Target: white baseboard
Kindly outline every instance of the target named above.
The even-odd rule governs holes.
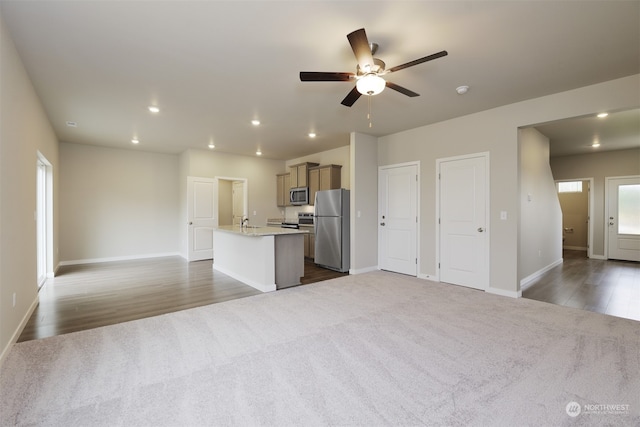
[[[569,246],[563,246],[563,249],[572,250],[587,251],[588,248],[587,247]]]
[[[439,282],[439,279],[437,275],[435,275],[419,273],[418,275],[418,279],[419,278],[426,280],[437,282]]]
[[[367,267],[358,269],[350,269],[349,272],[350,275],[354,275],[366,273],[370,272],[377,271],[379,270],[378,266],[369,266],[371,267]]]
[[[179,256],[183,256],[178,252],[170,252],[166,253],[145,254],[128,256],[118,257],[111,257],[101,258],[85,259],[65,261],[61,261],[58,266],[74,265],[96,263],[110,262],[117,261],[124,261],[142,259],[164,257]]]
[[[592,255],[588,258],[592,259],[605,260],[609,259],[603,255]]]
[[[509,297],[514,298],[518,298],[522,297],[522,290],[518,291],[511,291],[493,287],[488,287],[485,291],[485,292],[497,295]]]
[[[12,336],[10,340],[0,354],[0,367],[1,367],[13,346],[17,341],[19,337],[39,303],[39,297],[37,293],[35,298],[28,310],[23,317],[18,327]]]
[[[527,288],[537,279],[545,273],[555,267],[563,263],[563,259],[561,258],[554,262],[524,278],[520,282],[520,292],[524,291]]]

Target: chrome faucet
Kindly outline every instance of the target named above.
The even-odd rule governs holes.
[[[243,228],[248,227],[249,219],[248,217],[243,217],[241,224],[241,228]]]

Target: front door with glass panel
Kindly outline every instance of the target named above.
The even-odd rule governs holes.
[[[608,258],[621,260],[640,261],[640,176],[607,178],[607,217],[608,239]]]

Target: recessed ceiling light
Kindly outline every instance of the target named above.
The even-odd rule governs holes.
[[[600,113],[596,116],[599,118],[604,118],[608,116],[608,113],[604,112],[605,113]]]
[[[252,125],[256,126],[260,125],[260,121],[256,119],[252,120],[251,123]]]
[[[316,137],[316,133],[312,132],[311,132],[307,135],[311,138],[315,138]]]
[[[600,146],[600,143],[596,142],[595,141],[592,145],[592,147],[596,148]]]
[[[256,155],[261,156],[262,154],[263,153],[259,150],[257,150],[256,153]]]
[[[148,109],[151,113],[159,113],[160,109],[156,106],[149,106]]]
[[[70,127],[75,127],[73,128],[77,127],[77,123],[72,121],[68,121],[67,120],[66,125]]]
[[[465,94],[468,92],[469,88],[469,86],[463,85],[456,88],[456,92],[461,95]]]
[[[208,146],[211,150],[212,149],[216,147],[215,146],[213,143],[209,143]]]
[[[133,138],[131,141],[131,143],[136,144],[140,143],[138,142],[140,141],[136,138]]]

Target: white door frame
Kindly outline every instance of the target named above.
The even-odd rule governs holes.
[[[486,273],[486,284],[485,291],[491,287],[490,282],[491,273],[490,256],[491,217],[490,212],[490,152],[475,153],[436,159],[435,179],[436,183],[435,216],[435,226],[436,234],[435,238],[436,276],[432,279],[440,282],[440,268],[439,268],[441,257],[440,232],[440,225],[439,221],[440,215],[440,181],[439,176],[441,163],[445,162],[470,159],[480,157],[484,157],[486,161],[485,176],[485,204],[486,226],[485,255],[485,261],[487,266]]]
[[[246,178],[229,177],[223,176],[215,176],[214,179],[214,210],[215,214],[214,225],[217,227],[219,224],[219,217],[218,213],[219,205],[219,184],[220,180],[229,181],[239,181],[243,182],[243,215],[248,218],[248,179]]]
[[[617,176],[605,177],[604,198],[605,209],[604,224],[604,258],[609,260],[609,227],[608,223],[610,214],[609,213],[609,199],[610,195],[609,190],[610,181],[612,180],[632,178],[639,178],[640,175],[628,175],[624,176]]]
[[[583,178],[567,179],[555,180],[556,184],[560,182],[588,181],[589,185],[588,194],[588,225],[587,258],[593,258],[593,239],[594,227],[593,223],[594,201],[593,193],[594,183],[594,177],[590,178]],[[556,187],[556,193],[557,191],[557,185]]]
[[[44,192],[44,201],[43,212],[36,212],[37,221],[44,221],[43,228],[43,235],[37,237],[38,245],[43,245],[42,252],[44,256],[43,262],[44,274],[44,279],[53,278],[55,274],[54,267],[54,245],[53,232],[54,228],[53,223],[53,174],[52,165],[40,151],[37,151],[37,168],[41,164],[45,170],[44,183],[45,188],[40,189]],[[37,284],[39,288],[44,284],[44,280]]]
[[[416,277],[421,277],[421,270],[420,266],[421,262],[420,241],[420,225],[421,221],[420,208],[420,197],[421,191],[420,186],[421,176],[420,161],[413,161],[411,162],[407,162],[396,164],[381,166],[378,167],[378,181],[380,178],[380,174],[382,170],[404,167],[411,166],[415,166],[417,175],[416,190],[415,199],[416,197],[416,214],[417,218],[416,227],[416,244],[415,253],[417,261],[416,264]],[[380,242],[380,231],[378,231],[378,269],[380,269],[380,261],[382,254]],[[378,220],[380,220],[380,200],[378,200]]]

